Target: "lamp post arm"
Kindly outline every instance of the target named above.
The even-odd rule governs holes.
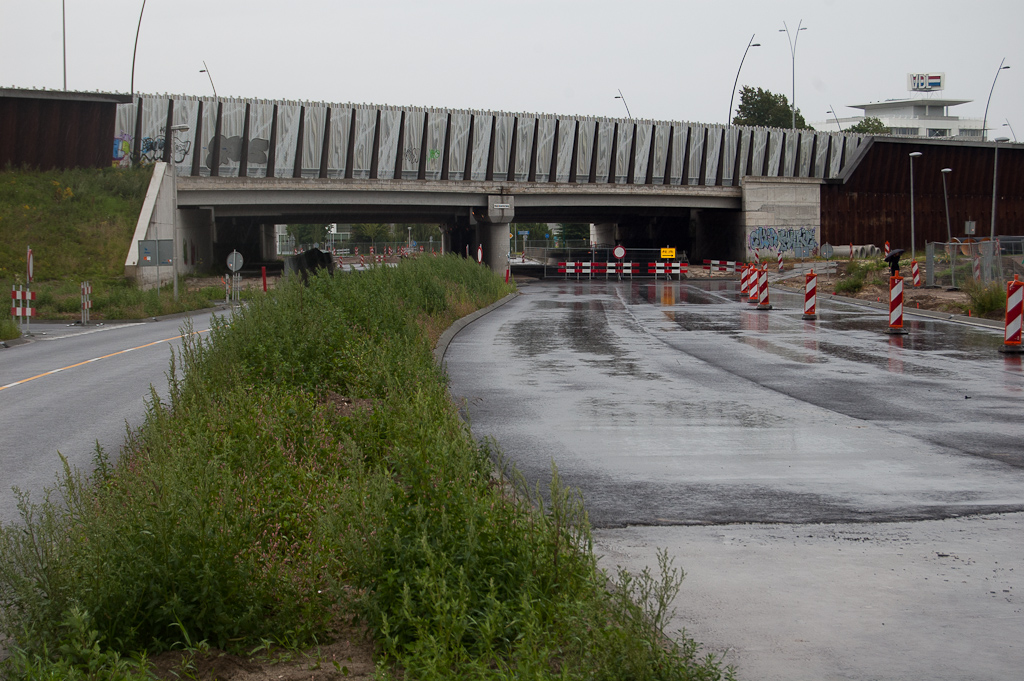
[[[141,23],[145,7],[146,0],[143,0],[137,27],[137,31],[134,45],[131,76],[131,93],[134,100],[134,75],[138,41],[141,28]]]
[[[994,78],[987,101],[983,121],[983,126],[982,130],[983,136],[983,140],[987,139],[987,116],[991,99],[998,76],[1000,71],[1003,70],[1005,61],[1005,56],[1001,61]]]
[[[734,81],[734,85],[731,92],[729,110],[727,118],[727,127],[732,125],[732,121],[734,96],[738,83],[738,79],[748,52],[753,43],[756,34],[753,34],[744,52]]]

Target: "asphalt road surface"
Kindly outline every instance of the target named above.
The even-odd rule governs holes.
[[[730,281],[548,282],[525,284],[519,297],[475,321],[454,337],[445,355],[453,395],[463,401],[475,434],[495,438],[505,454],[530,480],[543,484],[555,463],[564,482],[583,491],[604,566],[656,567],[655,549],[664,545],[687,573],[674,622],[737,668],[739,679],[1018,679],[1024,666],[1022,592],[1024,588],[1024,373],[1019,356],[1001,355],[1002,330],[907,316],[907,336],[886,335],[887,316],[877,310],[838,301],[820,302],[818,320],[802,321],[802,297],[772,291],[772,311],[757,311]]]
[[[19,519],[12,486],[31,493],[33,500],[41,500],[43,487],[52,486],[61,465],[58,453],[64,455],[72,466],[89,471],[97,442],[112,459],[116,459],[126,433],[126,425],[140,425],[145,415],[151,385],[162,398],[167,396],[167,377],[172,349],[178,348],[184,316],[156,321],[83,327],[49,323],[32,323],[32,341],[0,350],[0,521],[8,523]],[[206,312],[192,316],[194,331],[204,333],[210,329],[211,313]]]

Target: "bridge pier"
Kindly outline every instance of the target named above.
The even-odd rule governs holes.
[[[473,216],[477,223],[477,241],[483,248],[484,262],[490,267],[491,271],[501,276],[505,275],[511,246],[510,231],[515,212],[513,196],[488,195],[486,209],[473,209]],[[474,252],[470,257],[476,257]]]

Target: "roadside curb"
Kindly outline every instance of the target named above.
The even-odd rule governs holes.
[[[912,308],[904,306],[904,316],[915,316],[967,325],[993,329],[1004,329],[1004,321],[995,320],[937,311]],[[823,294],[818,296],[820,300],[829,300],[876,309],[887,314],[889,308],[887,302],[879,302],[832,294]],[[771,287],[776,291],[783,294],[800,294],[799,290],[787,288]]]
[[[510,294],[490,305],[457,320],[441,335],[433,351],[435,363],[439,366],[443,368],[443,359],[449,345],[455,336],[464,328],[484,315],[502,306],[514,298],[520,295],[518,291]]]

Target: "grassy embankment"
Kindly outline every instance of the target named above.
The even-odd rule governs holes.
[[[80,319],[80,283],[88,279],[93,285],[91,319],[136,319],[209,306],[209,301],[224,294],[217,286],[198,292],[181,292],[177,305],[172,301],[170,276],[162,290],[140,291],[123,277],[124,264],[129,248],[135,248],[132,238],[152,172],[151,168],[123,169],[82,169],[59,171],[17,171],[9,168],[0,172],[0,289],[6,297],[12,286],[26,284],[26,247],[33,248],[35,305],[39,319]],[[6,313],[0,326],[0,339],[17,337],[17,329]]]
[[[682,573],[668,568],[660,578],[619,574],[613,590],[596,565],[581,499],[554,480],[543,495],[508,473],[496,478],[490,448],[475,441],[448,396],[444,374],[432,361],[431,348],[441,331],[456,319],[505,295],[510,289],[491,273],[459,257],[427,258],[365,273],[315,278],[307,289],[293,282],[255,299],[229,324],[216,325],[207,342],[192,336],[173,365],[169,403],[155,403],[115,464],[100,463],[90,480],[65,471],[50,504],[22,504],[27,525],[6,527],[0,535],[0,594],[4,611],[3,629],[12,639],[8,671],[14,678],[144,678],[139,653],[216,648],[243,654],[271,643],[294,649],[325,641],[338,624],[356,619],[367,627],[379,651],[378,678],[718,679],[728,676],[713,659],[698,659],[696,644],[684,638],[668,643],[659,634]]]

